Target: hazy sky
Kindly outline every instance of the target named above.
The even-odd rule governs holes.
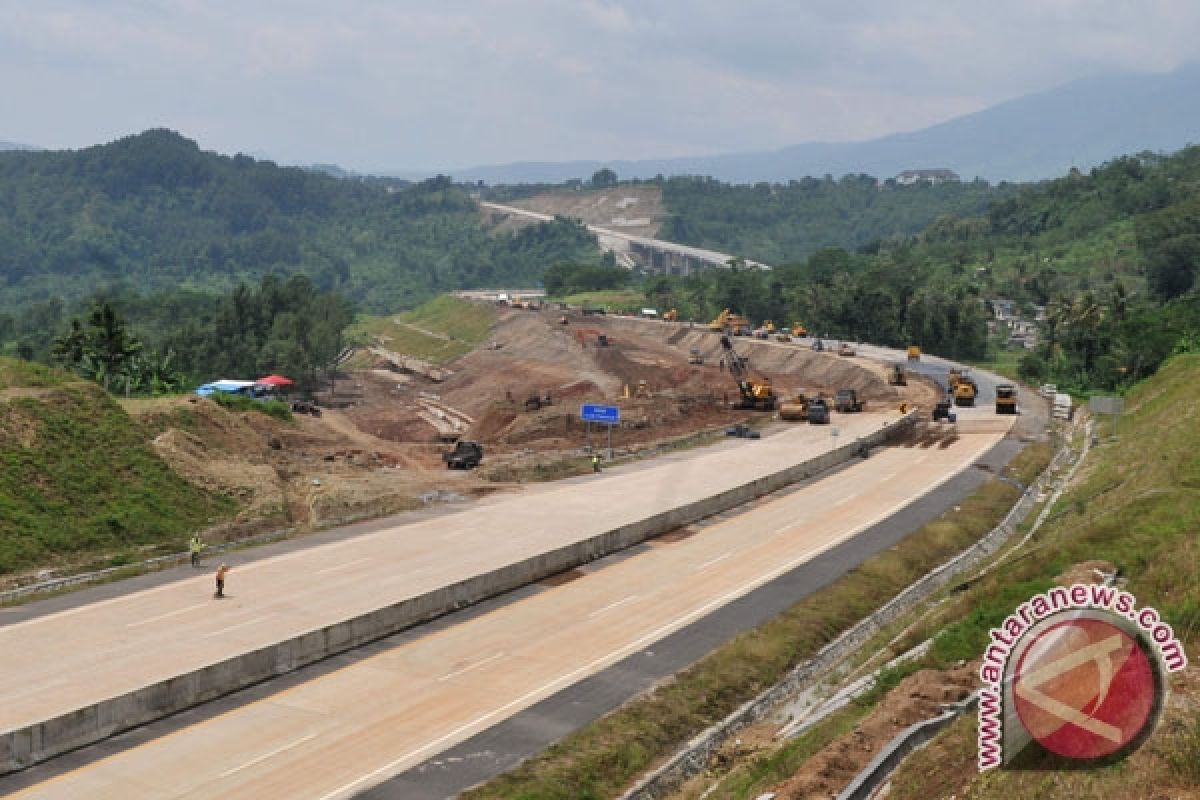
[[[433,1],[309,0],[0,0],[0,69],[4,78],[0,139],[51,148],[84,147],[153,127],[169,127],[221,153],[245,152],[287,163],[334,163],[360,171],[462,167],[522,160],[631,159],[768,149],[806,142],[855,140],[919,128],[1014,97],[1105,72],[1164,72],[1200,58],[1200,4],[1192,0],[830,0],[696,0],[692,2],[572,0]]]

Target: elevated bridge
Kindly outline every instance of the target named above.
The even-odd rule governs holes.
[[[628,268],[639,267],[653,273],[686,276],[696,272],[714,268],[728,268],[735,255],[631,234],[584,223],[586,228],[597,237],[598,242],[603,249],[613,253],[619,264]],[[512,206],[488,202],[480,202],[481,207],[494,211],[541,221],[552,221],[554,216]],[[747,267],[759,269],[771,269],[769,265],[750,260],[742,260]]]

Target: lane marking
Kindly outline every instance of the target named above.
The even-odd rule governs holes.
[[[205,602],[178,609],[139,621],[125,624],[127,628],[137,627],[183,614],[190,611],[209,606],[209,602]]]
[[[839,507],[844,505],[850,502],[858,497],[858,494],[854,494],[843,498],[839,500],[832,504],[832,507]]]
[[[257,764],[283,752],[298,746],[318,736],[318,733],[314,732],[302,738],[271,751],[241,765],[225,771],[220,774],[221,779],[227,777]]]
[[[615,602],[593,611],[588,614],[589,618],[595,617],[608,611],[632,601],[636,599],[639,595],[630,595]]]
[[[695,571],[700,571],[710,566],[720,562],[728,558],[733,555],[733,551],[724,554],[702,564],[697,567]]]
[[[201,635],[202,639],[215,636],[241,628],[246,627],[270,618],[268,614],[231,626],[207,633]]]
[[[314,573],[316,575],[320,575],[340,570],[365,562],[373,560],[371,557],[365,557],[347,562],[320,570]]]
[[[500,651],[492,656],[459,669],[445,674],[438,678],[438,682],[443,682],[452,678],[458,676],[486,665],[504,657],[506,654]]]

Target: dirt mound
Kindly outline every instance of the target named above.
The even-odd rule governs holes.
[[[975,686],[977,665],[965,665],[953,670],[921,670],[901,681],[851,732],[836,739],[812,757],[785,783],[776,790],[777,800],[805,800],[809,798],[834,796],[850,782],[888,742],[908,726],[940,714],[942,705],[963,700]]]

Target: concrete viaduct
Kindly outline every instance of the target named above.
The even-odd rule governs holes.
[[[729,254],[626,233],[592,225],[586,225],[587,229],[596,236],[599,244],[605,250],[613,253],[619,264],[629,268],[639,267],[653,273],[686,276],[696,272],[714,268],[729,268],[729,263],[735,256]],[[554,216],[515,207],[488,202],[480,202],[481,206],[492,211],[511,214],[541,221],[551,221]],[[772,269],[768,265],[745,259],[745,266],[760,269]]]

